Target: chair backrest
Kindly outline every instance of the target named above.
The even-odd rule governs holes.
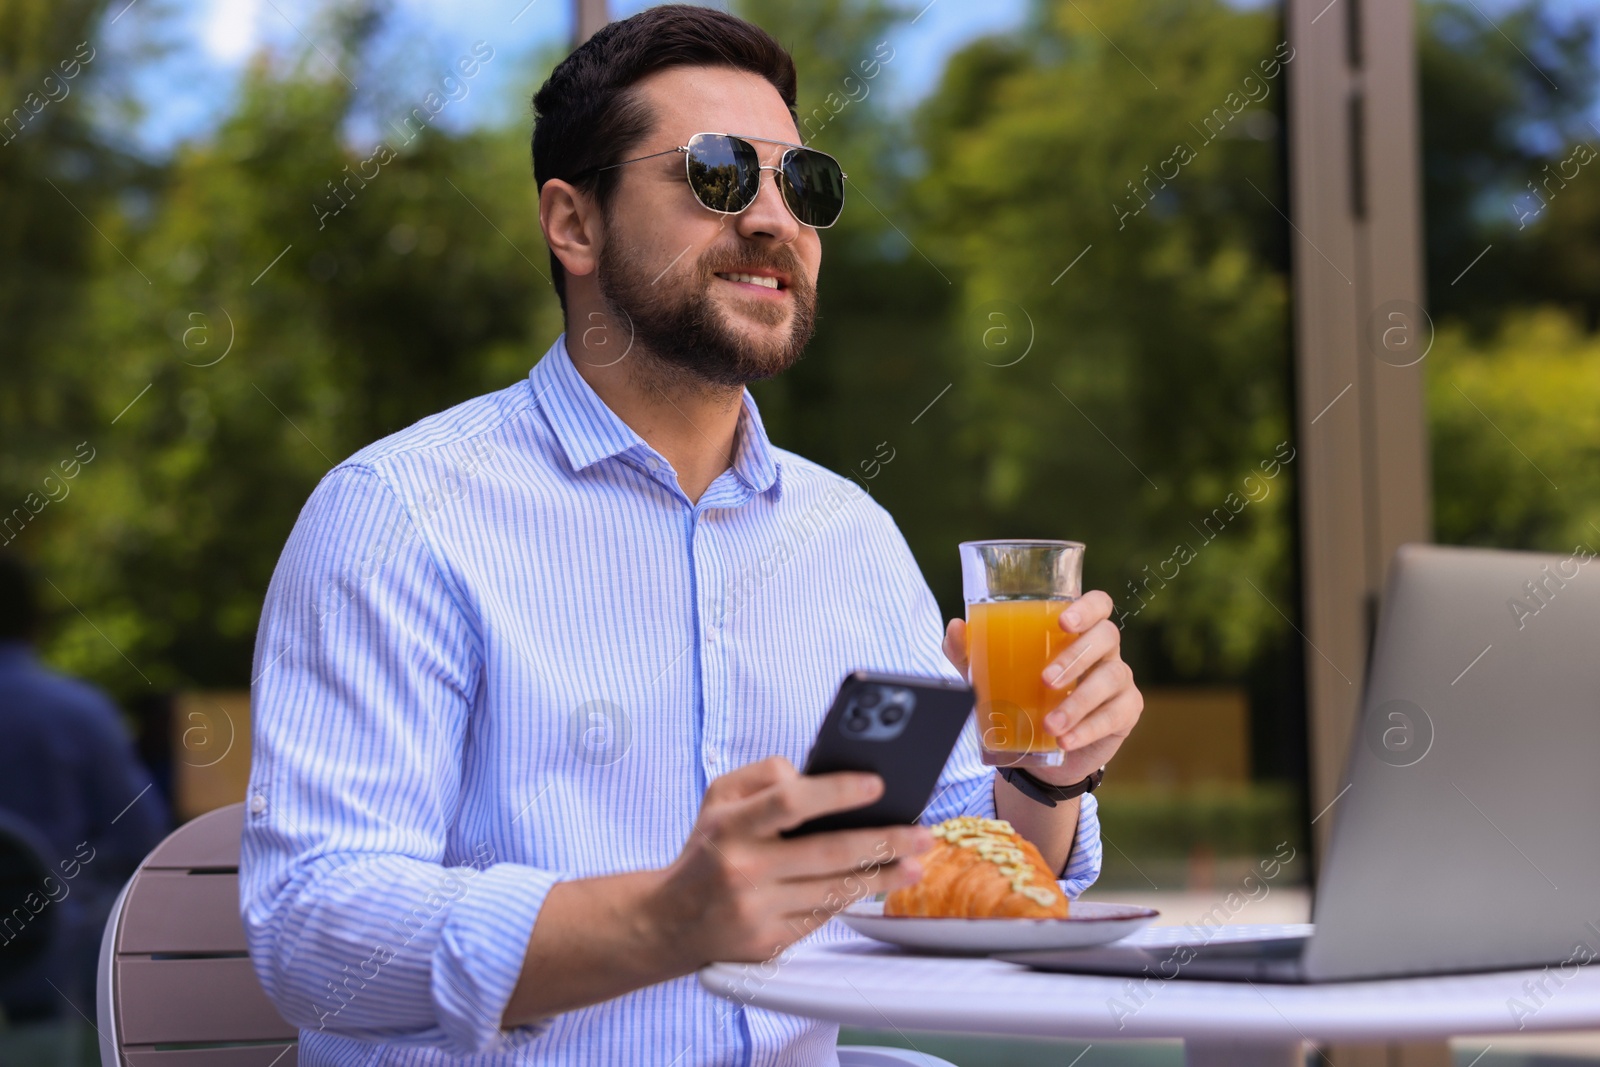
[[[123,889],[107,922],[100,953],[98,1008],[102,1066],[107,1067],[296,1067],[297,1029],[282,1019],[260,986],[248,956],[239,903],[238,870],[244,804],[214,810],[178,828],[150,853]]]
[[[50,851],[38,831],[22,819],[6,811],[0,811],[0,1003],[5,1000],[5,986],[8,980],[37,972],[52,950],[58,927],[58,908],[54,907],[52,887],[60,884],[44,857]]]

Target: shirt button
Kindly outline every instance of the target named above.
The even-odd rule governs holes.
[[[266,799],[263,795],[257,794],[252,796],[249,802],[249,809],[252,814],[260,814],[266,809],[267,805]]]

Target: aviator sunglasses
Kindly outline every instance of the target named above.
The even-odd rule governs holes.
[[[606,166],[592,167],[579,172],[575,177],[673,153],[684,154],[687,180],[697,199],[708,209],[723,215],[736,215],[746,210],[758,197],[762,171],[773,170],[784,202],[798,222],[817,229],[830,228],[840,217],[844,200],[843,182],[847,177],[834,157],[811,148],[771,139],[714,133],[696,133],[685,145]],[[787,147],[777,167],[762,166],[753,140]]]

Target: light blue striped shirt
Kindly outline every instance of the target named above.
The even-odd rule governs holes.
[[[522,383],[441,412],[360,451],[324,477],[301,512],[270,584],[258,636],[252,696],[254,747],[241,867],[242,910],[254,964],[271,999],[301,1031],[301,1064],[712,1064],[834,1063],[837,1027],[718,1000],[689,975],[527,1027],[499,1029],[541,902],[558,881],[669,865],[687,840],[708,780],[775,753],[800,766],[840,679],[855,667],[958,677],[942,653],[939,609],[894,521],[860,484],[770,444],[747,391],[734,463],[691,505],[669,464],[609,409],[572,366],[562,335]],[[923,819],[993,814],[992,771],[980,764],[971,721]],[[1074,897],[1100,873],[1096,798],[1085,795],[1066,886]],[[837,921],[811,936],[818,941],[854,936]]]

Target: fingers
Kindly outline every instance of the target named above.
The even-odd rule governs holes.
[[[781,883],[753,894],[746,909],[738,913],[738,923],[745,928],[745,936],[738,938],[735,944],[716,952],[715,958],[739,961],[758,962],[773,957],[789,945],[819,928],[850,904],[879,892],[888,892],[914,883],[921,877],[922,867],[916,860],[908,858],[889,863],[872,865],[840,875]]]
[[[1099,590],[1092,590],[1075,601],[1061,613],[1060,621],[1063,629],[1075,633],[1081,633],[1096,623],[1110,618],[1115,604],[1108,594]]]
[[[775,755],[738,768],[709,782],[702,804],[704,808],[737,800],[798,777],[798,772],[786,758]]]
[[[1043,671],[1043,678],[1052,688],[1063,689],[1075,682],[1100,661],[1120,649],[1121,630],[1107,619],[1103,618],[1093,624],[1056,657]]]
[[[850,873],[916,857],[928,851],[935,843],[932,834],[923,826],[897,826],[869,829],[826,832],[797,839],[776,842],[767,858],[766,868],[771,876],[780,880],[800,882]]]
[[[799,933],[808,933],[824,924],[830,918],[849,904],[880,892],[889,892],[913,884],[921,878],[922,866],[917,860],[909,858],[840,876],[788,883],[775,892],[773,898],[774,905],[789,921],[801,923]]]
[[[1063,737],[1103,704],[1119,695],[1122,690],[1134,688],[1132,670],[1118,655],[1097,664],[1081,679],[1073,692],[1045,717],[1044,728],[1054,736]]]
[[[884,783],[877,775],[863,772],[836,772],[822,775],[790,775],[746,796],[728,801],[716,813],[708,813],[709,831],[714,836],[725,834],[737,837],[764,838],[792,828],[818,816],[867,806],[883,794]]]
[[[1080,749],[1109,737],[1126,737],[1136,724],[1144,706],[1143,696],[1136,687],[1129,686],[1110,700],[1100,705],[1062,737],[1063,746],[1072,749]]]
[[[955,618],[948,622],[943,645],[943,651],[949,661],[965,678],[968,674],[968,655],[965,619]]]

